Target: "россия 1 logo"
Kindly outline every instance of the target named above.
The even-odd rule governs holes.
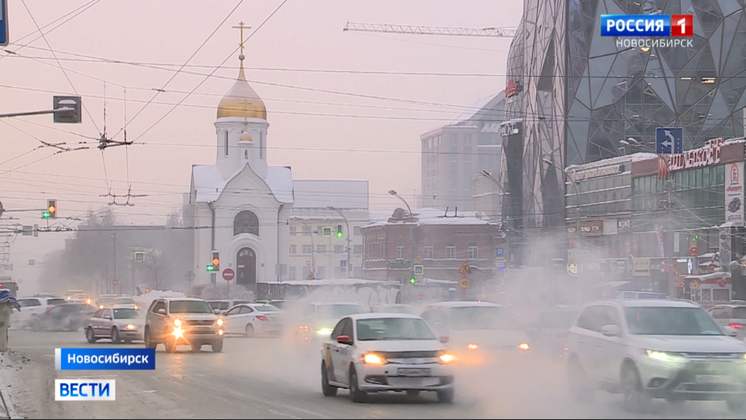
[[[693,15],[689,14],[665,15],[634,15],[606,14],[601,16],[601,36],[628,37],[693,37],[694,32],[693,23]]]

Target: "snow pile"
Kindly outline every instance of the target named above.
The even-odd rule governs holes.
[[[25,354],[12,351],[4,353],[0,353],[0,417],[16,418],[20,417],[16,409],[20,398],[19,394],[22,383],[22,374],[21,370],[31,361]]]

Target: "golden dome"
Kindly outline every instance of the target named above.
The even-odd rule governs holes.
[[[235,117],[244,118],[256,118],[266,120],[266,108],[262,100],[252,88],[246,80],[243,67],[243,61],[241,65],[238,78],[232,87],[221,100],[218,106],[217,113],[217,118]]]

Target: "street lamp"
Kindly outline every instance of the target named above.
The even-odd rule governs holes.
[[[389,190],[388,193],[389,194],[395,197],[396,197],[404,203],[408,210],[410,218],[413,214],[409,205],[406,200],[402,197],[394,190]]]
[[[352,278],[351,261],[351,244],[350,246],[351,238],[351,232],[349,222],[348,220],[341,210],[333,206],[328,206],[327,209],[337,212],[343,219],[345,223],[347,230],[347,244],[346,248],[347,254],[347,270],[348,278]]]

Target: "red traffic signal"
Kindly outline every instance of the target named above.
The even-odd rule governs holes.
[[[690,248],[689,246],[688,255],[691,256],[697,256],[699,255],[698,248],[697,246],[691,246]]]

